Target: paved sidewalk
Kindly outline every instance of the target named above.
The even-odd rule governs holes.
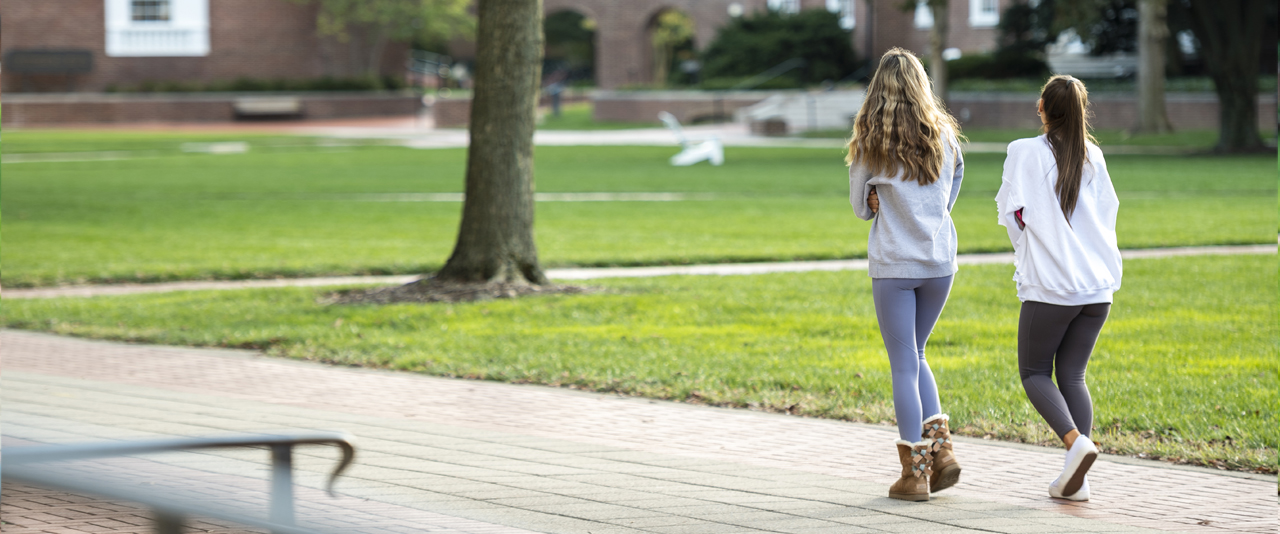
[[[305,449],[298,455],[300,514],[306,524],[341,532],[568,533],[621,534],[657,533],[1060,532],[1273,532],[1277,526],[1274,479],[1106,456],[1090,474],[1095,500],[1082,504],[1050,500],[1044,490],[1062,456],[1058,450],[963,439],[955,447],[965,469],[963,483],[925,503],[903,503],[883,497],[895,475],[892,428],[584,393],[552,388],[448,379],[272,359],[247,351],[207,350],[107,343],[0,329],[5,365],[0,392],[5,445],[166,436],[193,436],[278,429],[343,429],[359,438],[356,466],[337,485],[342,498],[330,499],[318,491],[337,454],[324,448]],[[179,487],[173,479],[192,479],[211,503],[220,495],[245,510],[265,509],[265,451],[250,450],[168,454],[106,462],[107,473],[125,482]],[[5,532],[136,531],[146,515],[122,505],[93,505],[6,485],[3,499]],[[203,532],[228,532],[224,526],[205,523]]]
[[[197,281],[145,284],[122,284],[3,290],[3,299],[82,297],[196,290],[215,290],[280,287],[311,287],[368,284],[404,284],[419,279],[422,275],[396,275],[392,276],[360,276],[228,281]],[[679,275],[747,275],[790,272],[867,270],[867,260],[863,259],[742,263],[641,267],[548,269],[546,273],[550,279],[562,281]],[[1205,255],[1276,254],[1278,245],[1239,245],[1126,250],[1121,252],[1124,259],[1134,259]],[[1013,253],[994,253],[990,254],[964,254],[957,256],[960,265],[1009,264],[1013,262]]]

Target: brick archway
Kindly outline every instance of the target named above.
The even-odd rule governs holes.
[[[695,44],[703,48],[713,40],[718,29],[729,21],[728,9],[731,4],[740,3],[746,12],[765,9],[767,0],[629,0],[622,2],[615,0],[544,0],[544,14],[564,10],[574,10],[597,21],[595,74],[597,85],[605,90],[632,84],[646,83],[652,80],[648,42],[650,23],[657,14],[666,9],[676,9],[688,14],[695,24]]]

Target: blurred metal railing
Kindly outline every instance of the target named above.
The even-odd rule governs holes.
[[[177,534],[183,531],[188,516],[200,516],[229,521],[252,527],[265,528],[277,534],[314,534],[311,530],[297,527],[295,521],[292,471],[293,447],[300,445],[333,445],[342,449],[343,457],[330,476],[325,489],[332,495],[335,480],[353,461],[355,452],[352,435],[342,432],[308,432],[284,434],[262,434],[218,437],[165,439],[142,441],[19,447],[5,447],[1,478],[5,482],[15,482],[80,494],[90,494],[113,500],[136,502],[151,509],[156,514],[155,533],[160,534]],[[228,447],[266,447],[270,449],[272,466],[269,519],[263,519],[182,500],[153,492],[142,491],[115,484],[107,484],[59,473],[48,468],[48,463],[162,452],[185,451]]]

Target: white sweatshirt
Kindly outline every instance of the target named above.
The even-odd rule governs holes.
[[[1010,143],[1004,167],[1002,185],[996,197],[999,224],[1005,226],[1015,250],[1015,280],[1019,299],[1068,306],[1112,302],[1112,293],[1121,287],[1122,262],[1117,243],[1115,228],[1119,202],[1107,171],[1102,152],[1096,145],[1089,144],[1077,203],[1069,222],[1064,215],[1054,189],[1058,172],[1055,158],[1045,135],[1034,138],[1022,139]],[[1025,229],[1020,229],[1014,214],[1021,209]]]

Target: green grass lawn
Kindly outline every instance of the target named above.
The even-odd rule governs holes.
[[[451,252],[461,211],[459,202],[394,201],[395,195],[462,191],[465,150],[419,150],[381,146],[324,147],[316,140],[247,139],[254,147],[245,155],[184,154],[170,147],[176,140],[147,135],[117,137],[113,134],[96,146],[145,146],[161,152],[157,157],[113,161],[5,164],[0,185],[0,207],[5,215],[0,244],[1,281],[5,287],[43,286],[68,283],[250,278],[365,273],[420,273],[438,268]],[[864,257],[869,224],[855,218],[847,204],[847,173],[838,150],[729,148],[726,166],[671,167],[665,163],[675,147],[539,147],[536,154],[538,192],[680,192],[710,195],[704,199],[675,202],[540,202],[536,225],[540,256],[546,266],[647,264]],[[1125,248],[1274,242],[1276,226],[1275,159],[1266,157],[1162,157],[1113,156],[1108,163],[1121,197],[1120,244]],[[962,252],[1010,250],[1002,228],[994,224],[994,194],[999,185],[1002,154],[969,155],[964,189],[955,210]],[[86,133],[5,132],[4,153],[87,150],[94,138]]]
[[[869,422],[891,421],[891,384],[865,272],[597,280],[604,293],[443,305],[341,306],[320,303],[328,289],[286,289],[172,293],[83,299],[6,300],[0,314],[3,326],[98,338],[181,345],[259,348],[277,356],[395,369],[453,377],[533,383]],[[1096,405],[1096,438],[1109,451],[1275,473],[1277,432],[1272,409],[1277,401],[1276,256],[1236,256],[1127,261],[1124,283],[1091,363],[1089,381]],[[1017,303],[1009,266],[964,266],[930,345],[929,357],[941,389],[944,406],[962,434],[1048,444],[1056,441],[1025,398],[1016,370]]]

